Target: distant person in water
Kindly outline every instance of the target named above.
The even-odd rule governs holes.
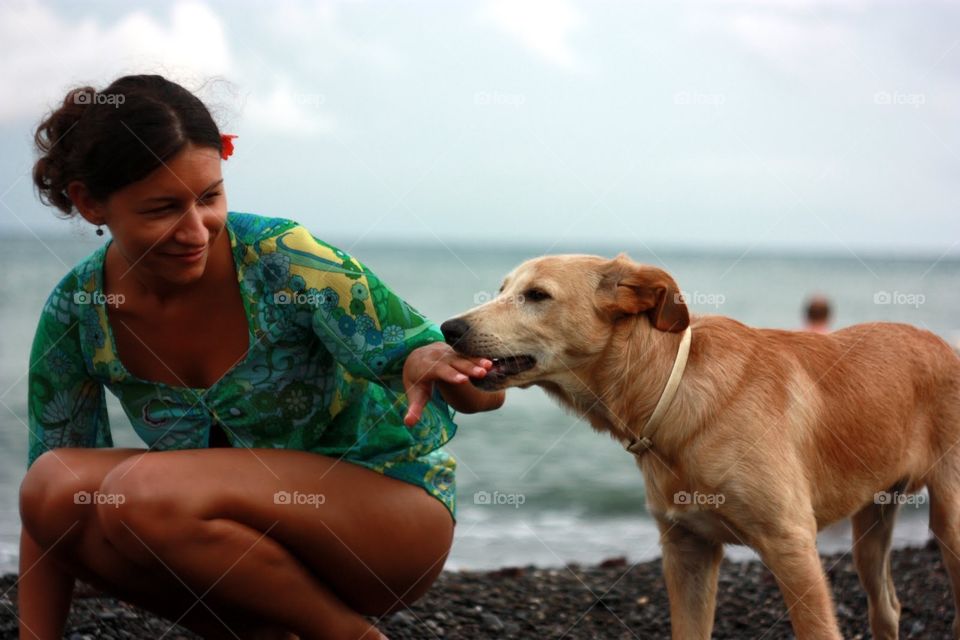
[[[804,330],[819,333],[830,333],[831,308],[829,300],[824,296],[817,294],[809,298],[806,304],[805,315],[805,323]]]

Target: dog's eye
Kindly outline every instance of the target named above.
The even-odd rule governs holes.
[[[523,294],[525,300],[529,300],[535,302],[552,298],[548,293],[541,289],[533,288],[528,290]]]

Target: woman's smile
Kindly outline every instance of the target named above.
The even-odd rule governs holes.
[[[206,252],[207,245],[201,246],[203,247],[188,250],[184,250],[173,252],[168,252],[163,254],[164,256],[185,262],[195,262],[203,258]]]

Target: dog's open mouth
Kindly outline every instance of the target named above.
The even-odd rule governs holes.
[[[515,355],[513,356],[489,358],[493,362],[493,366],[488,374],[495,372],[505,376],[513,375],[533,368],[537,362],[532,356],[526,355]]]
[[[492,368],[481,378],[472,378],[471,381],[474,385],[480,388],[490,388],[498,386],[511,376],[518,374],[531,369],[536,365],[536,360],[533,356],[527,355],[513,355],[511,356],[496,357],[484,356],[493,362]]]

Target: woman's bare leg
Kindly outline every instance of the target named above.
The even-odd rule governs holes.
[[[208,598],[201,603],[171,573],[148,570],[121,555],[102,533],[93,502],[76,501],[74,497],[78,490],[90,494],[99,489],[105,475],[119,463],[133,455],[145,453],[145,449],[105,449],[61,448],[38,459],[30,469],[21,486],[21,512],[25,530],[29,529],[31,541],[42,546],[44,551],[43,562],[53,570],[58,568],[71,580],[79,578],[116,597],[158,614],[207,638],[232,639],[254,637],[254,628],[266,631],[269,627],[263,619],[214,603]],[[282,629],[274,627],[274,637],[282,637]]]
[[[442,568],[452,540],[453,522],[443,505],[418,487],[346,462],[303,451],[264,449],[212,449],[152,452],[123,461],[106,476],[100,490],[105,494],[124,495],[125,501],[119,506],[99,504],[97,510],[107,538],[125,556],[144,566],[169,569],[199,594],[207,594],[295,631],[305,638],[376,638],[380,635],[360,613],[380,614],[413,601],[425,592]],[[286,491],[294,497],[286,502],[278,501],[275,494]],[[297,502],[296,494],[307,497],[307,502]]]

